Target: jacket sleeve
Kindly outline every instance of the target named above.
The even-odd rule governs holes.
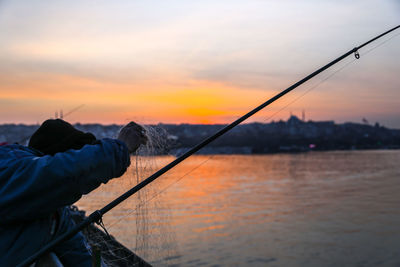
[[[33,157],[25,157],[18,160],[15,164],[16,168],[11,168],[7,184],[3,185],[0,191],[0,217],[3,223],[43,217],[63,206],[72,204],[81,198],[82,194],[86,194],[95,189],[102,183],[106,183],[111,179],[122,175],[130,164],[130,159],[128,150],[126,146],[123,142],[112,139],[103,139],[94,145],[85,145],[81,150],[69,150],[62,153],[58,153],[53,156]]]

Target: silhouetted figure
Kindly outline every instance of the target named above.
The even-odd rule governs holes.
[[[130,164],[130,157],[129,152],[134,152],[140,145],[146,142],[143,128],[135,123],[130,123],[122,129],[118,139],[107,139],[97,140],[93,134],[81,132],[65,121],[58,119],[45,121],[32,136],[28,147],[16,144],[0,146],[0,266],[14,266],[23,261],[59,235],[64,233],[75,225],[70,216],[68,206],[80,199],[82,195],[90,192],[111,179],[122,176]],[[53,251],[58,257],[64,266],[91,266],[91,256],[90,251],[82,234],[78,233],[70,239],[56,246]]]

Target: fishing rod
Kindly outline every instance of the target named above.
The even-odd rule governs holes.
[[[102,216],[109,211],[153,181],[210,143],[235,127],[256,113],[269,105],[320,73],[324,71],[352,54],[358,59],[360,58],[358,50],[400,27],[399,25],[391,29],[354,48],[345,53],[307,76],[274,96],[265,102],[217,132],[189,150],[185,153],[150,176],[120,196],[99,210],[95,211],[84,220],[69,231],[61,235],[46,245],[37,252],[17,266],[27,266],[34,262],[35,260],[49,251],[57,244],[72,237],[84,228],[93,223],[97,223],[104,228],[104,225],[102,221]]]

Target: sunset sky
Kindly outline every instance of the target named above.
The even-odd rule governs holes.
[[[54,116],[55,111],[62,110],[66,113],[81,105],[83,106],[64,119],[71,122],[124,123],[133,120],[142,123],[228,123],[338,56],[358,45],[400,23],[400,0],[357,0],[353,1],[333,0],[290,0],[274,1],[270,0],[172,1],[70,1],[0,0],[0,123],[37,123]],[[288,118],[291,112],[300,117],[303,109],[307,119],[361,122],[364,117],[371,123],[379,122],[388,127],[400,128],[400,39],[399,30],[360,51],[360,61],[350,57],[263,111],[251,120],[264,122]],[[272,115],[348,63],[349,65],[270,119]],[[389,39],[393,39],[366,54],[370,49]]]

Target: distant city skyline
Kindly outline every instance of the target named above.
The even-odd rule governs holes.
[[[400,2],[395,0],[318,1],[272,0],[226,1],[120,1],[6,1],[0,1],[0,123],[20,123],[33,124],[55,116],[55,111],[66,113],[82,105],[80,109],[66,116],[67,121],[85,123],[122,124],[132,120],[142,123],[229,123],[306,75],[357,45],[358,45],[400,23]],[[288,119],[290,112],[300,118],[305,109],[306,119],[362,122],[364,118],[372,124],[376,122],[391,128],[400,128],[400,81],[398,77],[400,68],[400,30],[360,51],[361,58],[356,61],[351,57],[272,105],[249,121],[269,122],[268,118],[289,104],[287,108],[274,116],[271,120]],[[306,91],[348,63],[348,66],[302,97]],[[373,48],[391,38],[391,40],[369,52]]]

